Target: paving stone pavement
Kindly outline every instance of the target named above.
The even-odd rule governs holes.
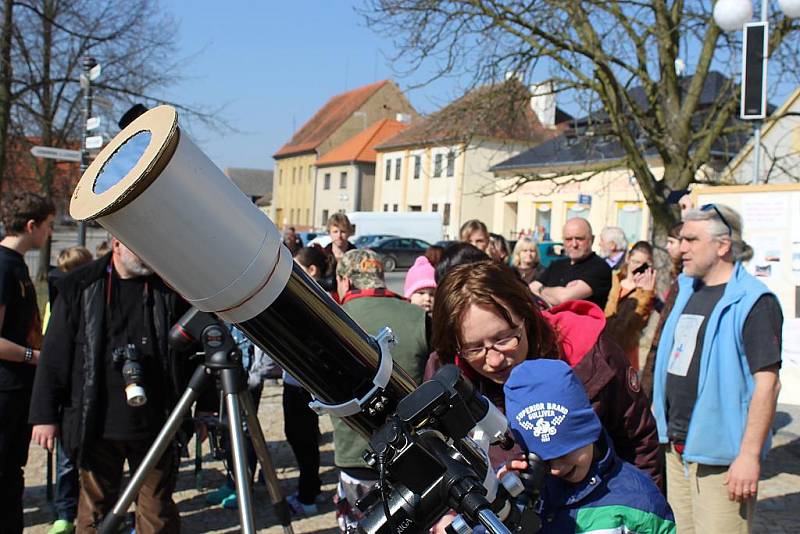
[[[779,405],[775,426],[777,430],[771,452],[763,467],[754,533],[786,534],[799,532],[798,521],[800,517],[800,406]],[[218,533],[239,532],[238,512],[205,505],[204,494],[223,484],[225,471],[221,461],[204,460],[201,481],[201,490],[197,488],[193,458],[184,458],[181,464],[178,490],[175,496],[181,515],[183,533],[213,532]],[[283,490],[287,494],[295,491],[297,472],[291,450],[283,437],[283,417],[281,401],[281,387],[277,385],[266,385],[259,409],[259,416]],[[46,453],[32,444],[26,473],[25,516],[26,533],[45,534],[53,517],[52,508],[46,499],[45,488]],[[322,460],[323,501],[318,515],[293,521],[292,526],[295,533],[332,534],[337,531],[332,501],[336,478],[333,462],[332,429],[328,417],[323,417],[320,424],[323,433]],[[259,532],[278,534],[284,532],[272,510],[266,490],[263,486],[257,486],[254,497],[256,526]],[[208,454],[208,445],[203,451]]]

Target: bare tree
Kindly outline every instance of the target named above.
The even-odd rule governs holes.
[[[156,0],[22,0],[14,3],[11,56],[13,71],[8,99],[10,103],[10,134],[19,140],[35,139],[38,145],[77,148],[80,143],[82,127],[82,98],[81,79],[84,57],[94,57],[102,64],[102,76],[93,83],[95,91],[110,108],[105,110],[106,119],[118,116],[134,102],[143,102],[148,105],[162,103],[151,94],[179,80],[181,63],[176,53],[174,21],[159,10]],[[71,191],[54,191],[55,161],[30,159],[43,194],[67,199]],[[185,104],[170,102],[187,115],[219,127],[215,113]],[[50,243],[42,248],[39,277],[45,275],[50,254]],[[107,135],[115,133],[108,126],[114,119],[105,121]]]
[[[436,69],[435,77],[468,71],[476,81],[496,80],[511,71],[530,80],[535,69],[539,78],[545,69],[562,97],[570,98],[591,116],[602,116],[601,135],[612,136],[622,148],[619,165],[631,170],[651,211],[658,241],[663,240],[678,211],[664,202],[670,192],[686,188],[707,170],[717,143],[731,135],[742,134],[746,127],[735,121],[738,104],[735,82],[730,81],[739,67],[740,34],[723,34],[711,17],[712,1],[694,0],[367,0],[362,12],[369,26],[393,36],[397,49],[396,64],[412,72],[424,65]],[[798,42],[786,37],[800,28],[800,23],[775,15],[770,25],[771,81],[773,89],[798,72]],[[710,101],[704,91],[713,69],[732,73],[725,85],[717,88]],[[657,181],[647,160],[651,151],[664,163],[664,178]],[[520,176],[510,187],[519,187],[527,181],[553,179],[549,176]],[[589,123],[579,132],[599,134]],[[714,180],[713,172],[702,179]]]

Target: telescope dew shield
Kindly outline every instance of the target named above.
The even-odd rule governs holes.
[[[176,110],[162,105],[143,114],[121,131],[99,154],[80,179],[71,199],[70,214],[77,220],[93,219],[124,243],[194,306],[238,325],[252,341],[266,351],[316,397],[328,404],[339,404],[364,395],[373,387],[372,380],[379,366],[380,348],[330,297],[294,263],[275,225],[216,167],[179,127]],[[385,390],[385,413],[360,413],[344,419],[354,428],[368,437],[394,409],[398,400],[413,390],[414,382],[396,366]]]

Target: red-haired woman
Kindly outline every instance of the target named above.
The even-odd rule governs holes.
[[[503,387],[513,367],[527,359],[544,358],[561,359],[568,363],[583,383],[592,402],[593,407],[612,438],[619,456],[645,471],[661,486],[657,431],[647,398],[641,393],[637,375],[618,346],[604,337],[605,318],[602,310],[594,304],[583,301],[568,302],[541,313],[529,290],[510,267],[489,260],[453,268],[443,279],[437,289],[434,305],[433,345],[443,363],[456,363],[468,377],[475,382],[479,390],[502,409],[503,405]],[[502,460],[499,451],[492,451],[493,463]]]

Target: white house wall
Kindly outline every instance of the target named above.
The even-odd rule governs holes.
[[[631,213],[640,210],[640,223],[637,231],[631,231],[635,239],[649,240],[650,224],[650,213],[646,203],[630,171],[626,169],[602,172],[585,182],[569,183],[561,178],[562,184],[556,188],[552,181],[536,182],[529,182],[510,195],[496,198],[494,202],[495,229],[502,231],[506,238],[516,238],[522,230],[533,231],[536,223],[536,209],[544,206],[550,208],[550,240],[561,241],[563,225],[567,219],[569,209],[577,204],[579,195],[591,195],[591,204],[574,214],[588,219],[596,235],[605,226],[620,226],[621,210]],[[653,168],[652,171],[659,180],[663,174],[663,168]]]

